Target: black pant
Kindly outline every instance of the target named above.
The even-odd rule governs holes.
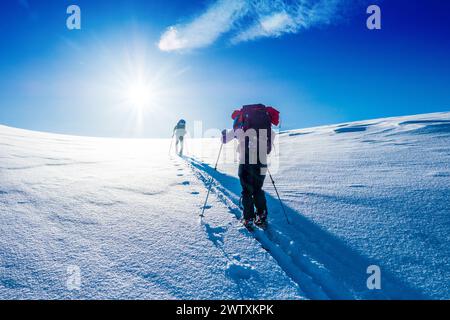
[[[185,137],[181,136],[177,139],[176,144],[176,151],[180,154],[178,155],[183,155],[183,148],[184,142],[184,138]],[[181,148],[178,152],[178,146],[179,142],[181,144]]]
[[[265,179],[265,175],[261,175],[261,169],[266,167],[260,164],[239,164],[239,175],[240,181],[242,188],[242,204],[244,208],[244,219],[255,219],[255,206],[258,214],[259,215],[267,213],[267,208],[265,194],[262,189]]]

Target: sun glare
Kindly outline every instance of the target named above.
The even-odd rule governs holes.
[[[150,88],[144,84],[142,83],[135,83],[131,85],[130,85],[127,91],[127,99],[130,104],[134,107],[138,108],[142,108],[146,106],[150,101],[151,95]]]

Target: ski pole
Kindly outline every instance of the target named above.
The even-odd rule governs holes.
[[[213,180],[213,178],[212,175],[209,184],[209,186],[207,194],[204,205],[201,212],[200,217],[202,217],[204,216],[204,212],[206,208],[207,203],[212,186]],[[214,171],[217,171],[217,168],[220,157],[223,147],[223,143],[221,143],[221,145],[217,159],[214,169]]]
[[[272,184],[274,188],[279,201],[283,212],[285,216],[288,223],[289,224],[291,224],[289,220],[283,204],[278,192],[278,191],[273,178],[268,168],[267,167],[267,171],[271,180]]]
[[[171,141],[169,151],[169,156],[170,154],[172,149],[174,134],[176,133],[174,132],[171,138]]]

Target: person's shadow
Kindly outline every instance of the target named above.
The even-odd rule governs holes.
[[[266,192],[267,202],[269,208],[269,226],[266,231],[258,230],[254,233],[255,237],[270,253],[288,275],[296,282],[310,299],[318,296],[313,292],[308,292],[308,288],[315,288],[319,287],[325,292],[327,297],[333,299],[431,299],[397,278],[394,274],[385,268],[382,261],[378,261],[365,256],[331,233],[323,229],[295,210],[284,204],[290,223],[288,223],[280,207],[279,200],[275,197]],[[238,218],[242,217],[239,207],[241,188],[238,178],[216,171],[209,165],[190,157],[185,157],[199,177],[207,186],[212,176],[218,197],[228,206],[230,210]],[[370,265],[380,266],[381,272],[381,289],[368,289],[367,282],[370,275],[367,270]]]

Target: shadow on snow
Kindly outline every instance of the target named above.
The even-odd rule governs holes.
[[[313,299],[427,299],[427,297],[398,279],[389,270],[384,270],[381,261],[376,261],[365,256],[331,233],[325,230],[285,204],[285,208],[291,224],[288,225],[279,205],[278,199],[266,192],[267,202],[269,209],[269,228],[265,231],[258,229],[253,232],[254,237],[259,241],[263,248],[267,250],[278,263],[283,270],[296,282],[308,298]],[[242,214],[239,208],[239,201],[241,189],[240,183],[238,178],[216,171],[209,165],[189,157],[184,157],[190,164],[201,181],[207,185],[211,177],[214,178],[213,185],[218,197],[239,220]],[[369,290],[366,285],[369,274],[367,274],[367,267],[371,265],[378,265],[381,269],[381,290]]]

